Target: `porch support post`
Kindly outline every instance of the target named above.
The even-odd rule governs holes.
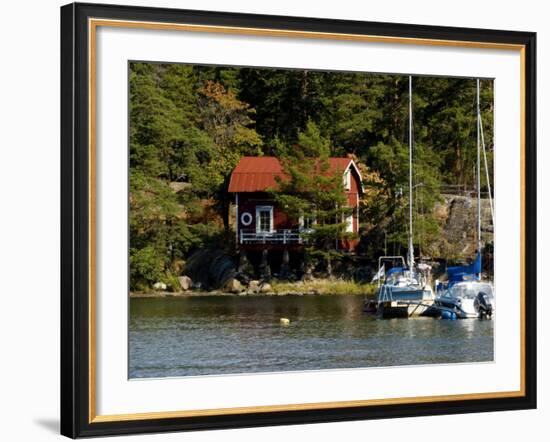
[[[283,252],[281,268],[279,277],[282,279],[288,279],[290,275],[289,257],[289,253],[287,248],[285,248]]]
[[[239,253],[239,261],[237,270],[238,274],[242,280],[246,283],[250,280],[250,278],[254,277],[254,269],[252,265],[248,259],[246,251],[247,250],[241,249]]]

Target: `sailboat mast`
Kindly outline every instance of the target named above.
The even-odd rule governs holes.
[[[476,175],[477,183],[477,253],[481,255],[481,192],[480,169],[481,158],[480,137],[481,124],[480,103],[480,82],[479,77],[476,82],[477,88],[477,156],[477,171]],[[480,278],[480,274],[478,273],[477,277]],[[477,254],[476,256],[476,262],[477,260]]]
[[[413,76],[409,75],[409,252],[409,267],[412,272],[414,265],[413,231],[413,186],[412,181],[413,173],[412,166],[413,132],[412,107],[412,77]]]

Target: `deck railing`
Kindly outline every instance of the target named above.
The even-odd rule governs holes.
[[[254,229],[241,229],[239,232],[239,244],[300,244],[304,242],[303,238],[300,236],[301,231],[297,229],[287,229],[275,230],[268,232],[258,232]]]

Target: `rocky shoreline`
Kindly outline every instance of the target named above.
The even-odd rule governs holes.
[[[271,283],[254,280],[251,281],[245,286],[239,283],[235,283],[227,285],[222,289],[214,290],[206,290],[190,286],[186,290],[176,291],[167,291],[162,288],[146,292],[130,292],[130,298],[157,298],[180,297],[221,296],[333,296],[346,295],[369,296],[375,292],[375,287],[371,284],[361,284],[350,281],[340,280],[316,279],[317,280],[306,282],[301,281],[291,282],[272,281]]]
[[[275,292],[253,293],[244,292],[238,293],[231,293],[220,291],[200,291],[190,290],[192,291],[178,292],[156,292],[142,293],[130,292],[130,298],[159,298],[182,297],[196,297],[219,296],[226,296],[230,297],[243,296],[340,296],[345,294],[337,293],[321,293],[314,291],[307,291],[301,292],[297,291],[293,292]]]

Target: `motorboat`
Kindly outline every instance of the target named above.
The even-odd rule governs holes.
[[[491,318],[495,311],[495,294],[492,281],[483,278],[482,270],[481,215],[481,185],[480,181],[481,171],[481,148],[483,148],[483,154],[485,161],[485,169],[489,192],[489,197],[492,219],[494,225],[494,214],[487,165],[479,100],[480,94],[480,84],[478,78],[477,83],[477,171],[476,175],[477,181],[477,247],[475,259],[472,263],[465,265],[450,267],[446,269],[447,281],[443,282],[436,282],[436,298],[433,308],[429,310],[428,314],[446,319],[483,318]]]
[[[450,267],[446,271],[448,280],[444,282],[436,282],[436,289],[437,293],[433,307],[429,313],[431,315],[441,317],[445,319],[492,318],[496,308],[494,291],[492,282],[481,278],[481,255],[478,251],[475,261],[472,264],[460,266]]]

